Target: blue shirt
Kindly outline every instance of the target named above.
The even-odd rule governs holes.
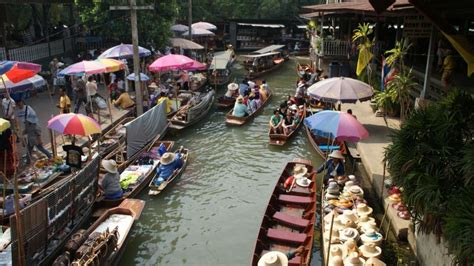
[[[23,105],[25,106],[21,109],[17,111],[16,115],[19,120],[23,123],[25,123],[25,120],[33,124],[38,124],[39,120],[36,113],[30,106],[26,105]]]
[[[245,96],[247,93],[249,86],[245,84],[239,84],[239,93],[240,95]]]
[[[176,153],[175,155],[175,159],[171,163],[166,165],[160,164],[156,171],[157,171],[157,175],[165,180],[167,180],[172,175],[175,170],[181,168],[183,164],[183,163],[181,159],[182,157],[181,153]]]
[[[234,109],[232,115],[238,117],[244,117],[247,113],[248,115],[248,110],[247,106],[241,103],[236,103],[234,107]]]
[[[321,173],[326,168],[327,172],[326,171],[325,179],[329,179],[331,177],[341,176],[345,174],[345,171],[343,162],[341,161],[338,163],[337,168],[333,163],[333,159],[329,159],[326,163],[326,167],[325,165],[324,163],[317,169],[317,173]],[[334,169],[336,173],[336,175],[334,175],[334,174]]]

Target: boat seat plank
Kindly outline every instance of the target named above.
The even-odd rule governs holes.
[[[309,189],[303,187],[295,186],[291,191],[286,194],[293,195],[304,196],[308,196],[312,194],[314,192]]]
[[[298,217],[297,217],[283,213],[284,212],[277,212],[273,215],[273,219],[275,219],[275,220],[294,227],[301,228],[306,228],[309,224],[309,220]]]
[[[287,195],[281,194],[278,199],[283,202],[289,203],[300,204],[309,204],[313,202],[311,197],[307,197],[290,195]]]
[[[306,234],[297,233],[293,232],[283,231],[275,229],[269,228],[267,232],[267,236],[268,238],[280,241],[294,243],[303,244],[307,236]]]
[[[290,215],[298,217],[302,217],[304,213],[304,209],[288,207],[282,207],[280,210],[280,212]]]
[[[288,265],[291,266],[300,266],[302,262],[302,260],[301,256],[295,256],[295,257],[288,261]]]
[[[340,148],[340,146],[336,145],[330,146],[332,145],[327,146],[329,145],[319,145],[319,148],[323,151],[327,151],[331,150],[331,151],[335,150],[339,150]]]

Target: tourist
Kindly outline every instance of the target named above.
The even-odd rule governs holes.
[[[52,157],[51,153],[43,147],[42,143],[41,134],[41,130],[38,124],[39,120],[35,111],[30,106],[26,105],[22,99],[21,99],[16,102],[18,110],[16,114],[17,117],[24,125],[23,135],[26,135],[27,141],[27,151],[26,162],[27,164],[31,163],[33,148],[36,147],[40,151],[47,156],[48,160]]]
[[[333,150],[329,156],[329,160],[328,160],[324,163],[317,169],[317,173],[322,173],[325,169],[326,171],[324,178],[325,183],[326,182],[331,178],[335,178],[338,176],[343,176],[345,173],[344,165],[343,161],[344,157],[341,152],[342,151],[337,150]]]
[[[456,66],[456,62],[453,55],[453,51],[452,50],[448,48],[445,53],[446,57],[444,59],[442,67],[442,75],[441,80],[443,84],[444,89],[443,87],[445,93],[447,94],[449,86],[451,85],[452,80],[451,78]]]
[[[116,81],[116,79],[114,79],[107,87],[109,94],[110,99],[114,100],[118,98],[118,94],[119,90],[118,89],[118,85]]]
[[[52,85],[52,89],[51,96],[55,95],[54,94],[55,84],[55,80],[58,68],[59,60],[55,57],[49,64],[49,84]]]
[[[99,183],[100,187],[104,194],[104,199],[119,199],[123,196],[123,191],[120,184],[120,176],[118,172],[118,168],[116,162],[113,160],[102,160],[101,165],[105,169],[107,173],[100,179]]]
[[[224,99],[229,99],[227,100],[233,99],[238,95],[237,91],[239,87],[238,84],[232,83],[228,85],[227,90],[224,96]],[[236,85],[233,85],[234,84]]]
[[[62,114],[69,113],[71,112],[71,101],[70,99],[63,88],[60,88],[59,91],[59,95],[60,95],[59,99],[59,103],[57,106],[60,110],[61,115]]]
[[[286,113],[288,109],[288,105],[287,101],[285,101],[281,103],[279,108],[278,109],[279,112],[282,117],[286,117]]]
[[[0,172],[4,173],[5,174],[7,178],[12,176],[14,174],[15,168],[14,158],[13,151],[13,139],[12,132],[11,128],[7,128],[6,130],[0,133]]]
[[[166,106],[166,113],[168,114],[172,112],[173,110],[172,105],[173,105],[171,101],[168,96],[165,92],[161,92],[160,95],[160,96],[157,101],[157,105],[162,104],[160,103],[165,102]]]
[[[248,98],[247,105],[248,110],[249,114],[251,114],[255,112],[258,108],[257,102],[256,102],[255,98],[255,94],[251,93]]]
[[[244,79],[240,85],[239,83],[239,94],[242,96],[248,95],[247,94],[249,90],[249,85],[247,84],[248,80],[246,79]]]
[[[242,96],[239,96],[237,99],[235,104],[234,107],[232,115],[236,117],[244,117],[249,115],[249,111],[247,107],[243,102],[243,100],[244,100]]]
[[[295,98],[298,105],[302,105],[305,104],[306,88],[306,86],[304,82],[299,82],[298,85],[297,90],[296,88]]]
[[[265,102],[268,97],[268,95],[267,90],[264,89],[263,84],[259,87],[258,93],[259,91],[260,99],[260,100],[262,103]]]
[[[348,108],[347,113],[351,115],[356,119],[358,118],[354,115],[353,114],[352,110],[350,108],[349,110]]]
[[[284,118],[280,113],[278,109],[276,109],[275,111],[274,109],[273,115],[272,115],[269,123],[270,125],[270,132],[278,133],[281,132],[283,122]]]
[[[125,82],[122,77],[117,77],[116,80],[117,85],[117,89],[120,91],[121,90],[126,90]]]
[[[135,103],[128,93],[124,90],[123,89],[120,93],[120,95],[117,99],[112,101],[112,103],[116,106],[118,106],[123,109],[127,109],[132,107],[136,104]]]
[[[299,246],[299,247],[292,251],[285,253],[278,251],[271,251],[264,254],[259,260],[257,265],[260,266],[288,266],[288,261],[301,254],[304,250],[304,246]]]
[[[266,80],[262,80],[262,83],[260,87],[264,89],[266,92],[268,96],[270,93],[269,85],[266,83]]]
[[[291,111],[287,111],[287,113],[284,119],[283,120],[283,126],[282,124],[283,129],[283,133],[286,135],[287,135],[291,132],[294,127],[294,119]]]
[[[93,99],[91,99],[97,95],[97,89],[98,89],[96,81],[94,77],[95,76],[89,76],[86,85],[86,90],[88,98],[91,102]]]
[[[16,105],[14,100],[10,97],[9,93],[5,92],[4,97],[2,100],[2,117],[7,120],[11,123],[11,127],[15,125],[15,109]]]
[[[78,77],[76,78],[77,80],[75,90],[76,96],[74,113],[78,113],[83,103],[87,114],[87,115],[91,115],[92,112],[89,104],[88,104],[86,88],[86,84],[83,78]]]
[[[157,178],[154,179],[154,184],[157,186],[161,185],[163,182],[168,180],[173,174],[175,170],[181,168],[183,165],[182,154],[178,152],[174,153],[167,152],[165,153],[164,153],[160,160],[160,164],[156,171]]]

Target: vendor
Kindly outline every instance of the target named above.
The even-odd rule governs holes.
[[[113,160],[102,160],[102,167],[108,172],[100,179],[99,184],[104,194],[104,199],[118,199],[122,197],[123,193],[120,183],[120,175],[119,175],[116,162]]]
[[[182,155],[180,152],[174,153],[167,152],[165,153],[164,153],[160,160],[160,165],[157,169],[157,174],[158,178],[154,179],[154,181],[155,185],[159,186],[162,182],[167,181],[173,174],[175,170],[180,168],[183,166]]]
[[[345,173],[344,165],[343,161],[344,157],[341,152],[342,151],[336,150],[331,152],[329,156],[330,159],[325,163],[324,163],[317,169],[317,173],[322,173],[325,169],[326,171],[324,178],[324,182],[326,183],[330,178],[334,178],[338,176],[343,176]]]
[[[118,98],[118,99],[112,101],[112,102],[115,106],[119,106],[123,109],[127,109],[134,106],[135,104],[133,100],[131,98],[127,91],[122,90],[120,95]]]

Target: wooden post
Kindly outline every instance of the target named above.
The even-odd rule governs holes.
[[[188,34],[189,40],[193,41],[192,40],[192,0],[188,0],[188,28],[189,36]]]
[[[57,156],[56,142],[55,139],[54,133],[52,129],[49,129],[49,133],[50,137],[51,147],[53,155],[53,158]]]
[[[425,99],[427,91],[430,89],[431,77],[432,67],[434,48],[434,43],[436,36],[436,30],[433,24],[432,27],[429,42],[425,72],[423,86],[423,88],[420,94],[420,99]]]

